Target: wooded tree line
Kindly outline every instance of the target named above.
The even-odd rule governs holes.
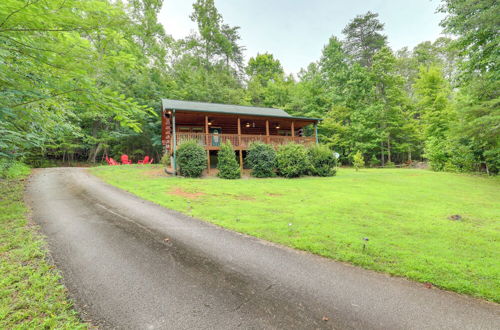
[[[320,127],[320,141],[341,154],[342,163],[350,163],[354,154],[361,152],[368,164],[385,166],[418,160],[429,160],[433,169],[461,171],[484,170],[495,174],[500,168],[500,128],[498,72],[499,48],[499,4],[493,0],[443,0],[439,10],[446,14],[442,29],[453,37],[423,42],[412,49],[391,50],[377,13],[368,12],[351,19],[340,35],[325,41],[321,57],[294,76],[285,74],[279,59],[268,53],[254,55],[246,64],[238,26],[227,25],[212,0],[196,0],[190,18],[197,24],[197,32],[183,39],[173,39],[156,19],[163,0],[4,0],[0,6],[0,156],[20,159],[39,166],[48,158],[100,161],[103,154],[117,155],[123,152],[139,156],[146,153],[161,156],[159,101],[164,98],[284,108],[290,114],[325,118]]]

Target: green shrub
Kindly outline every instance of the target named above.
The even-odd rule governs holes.
[[[177,164],[179,171],[182,176],[191,177],[200,177],[203,171],[207,165],[206,156],[206,152],[203,147],[195,140],[188,140],[180,145],[176,153]]]
[[[133,151],[131,157],[136,161],[142,159],[146,153],[141,149],[137,149]]]
[[[271,177],[275,176],[276,158],[276,152],[274,148],[270,145],[259,142],[254,142],[249,147],[247,155],[245,159],[246,164],[251,168],[251,175],[257,177],[262,178],[267,177]]]
[[[326,145],[315,145],[308,150],[309,161],[311,166],[310,169],[312,175],[324,177],[330,176],[334,176],[336,173],[336,159],[333,153]]]
[[[353,165],[357,171],[365,166],[365,161],[363,155],[360,151],[357,151],[353,156]]]
[[[372,157],[369,162],[369,166],[373,168],[374,167],[378,167],[381,163],[379,159],[374,155],[372,155]]]
[[[302,145],[292,143],[280,146],[278,150],[276,159],[277,161],[277,165],[278,175],[289,178],[294,177],[298,177],[306,173],[310,169],[310,165],[308,157],[306,148]]]
[[[24,176],[28,175],[30,172],[30,168],[26,164],[8,159],[0,159],[0,178],[7,179],[15,179]]]
[[[241,177],[241,170],[237,160],[236,159],[235,153],[230,141],[228,140],[226,143],[222,144],[218,153],[218,163],[217,167],[219,171],[218,176],[225,179],[236,179]]]
[[[449,158],[445,165],[445,170],[455,172],[470,172],[474,171],[475,167],[475,160],[474,155],[472,151],[469,146],[454,141],[449,143],[448,150]]]
[[[164,166],[166,167],[170,166],[171,157],[169,152],[166,152],[162,157],[160,163]]]
[[[485,164],[490,175],[491,174],[498,174],[500,171],[500,148],[495,148],[495,149],[484,151],[483,154],[485,160]]]
[[[395,163],[391,161],[387,161],[385,165],[386,168],[395,168]]]
[[[429,138],[425,143],[424,156],[428,159],[430,164],[430,168],[434,171],[441,171],[445,170],[446,164],[448,161],[449,157],[446,151],[446,147],[445,143],[436,138]]]

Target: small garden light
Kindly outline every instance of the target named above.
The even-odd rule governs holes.
[[[363,251],[365,251],[366,247],[366,242],[370,241],[369,240],[369,238],[365,237],[363,239],[364,243],[363,244]]]

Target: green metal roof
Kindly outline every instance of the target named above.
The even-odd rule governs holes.
[[[282,109],[247,106],[223,104],[200,102],[186,101],[167,99],[162,99],[162,108],[165,110],[177,110],[201,112],[220,113],[242,115],[277,117],[294,119],[315,120],[322,120],[317,118],[298,117],[294,117],[290,115]]]

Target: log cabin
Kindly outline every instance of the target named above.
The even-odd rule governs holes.
[[[170,154],[175,168],[175,156],[177,147],[186,140],[196,140],[206,149],[208,173],[215,161],[210,159],[215,157],[222,144],[229,140],[239,156],[240,165],[243,169],[243,158],[250,144],[257,141],[276,146],[292,142],[307,145],[318,143],[317,128],[318,123],[322,119],[292,116],[280,109],[224,104],[184,101],[168,99],[162,99],[162,143],[166,152]],[[306,132],[310,132],[312,136],[307,136]]]

